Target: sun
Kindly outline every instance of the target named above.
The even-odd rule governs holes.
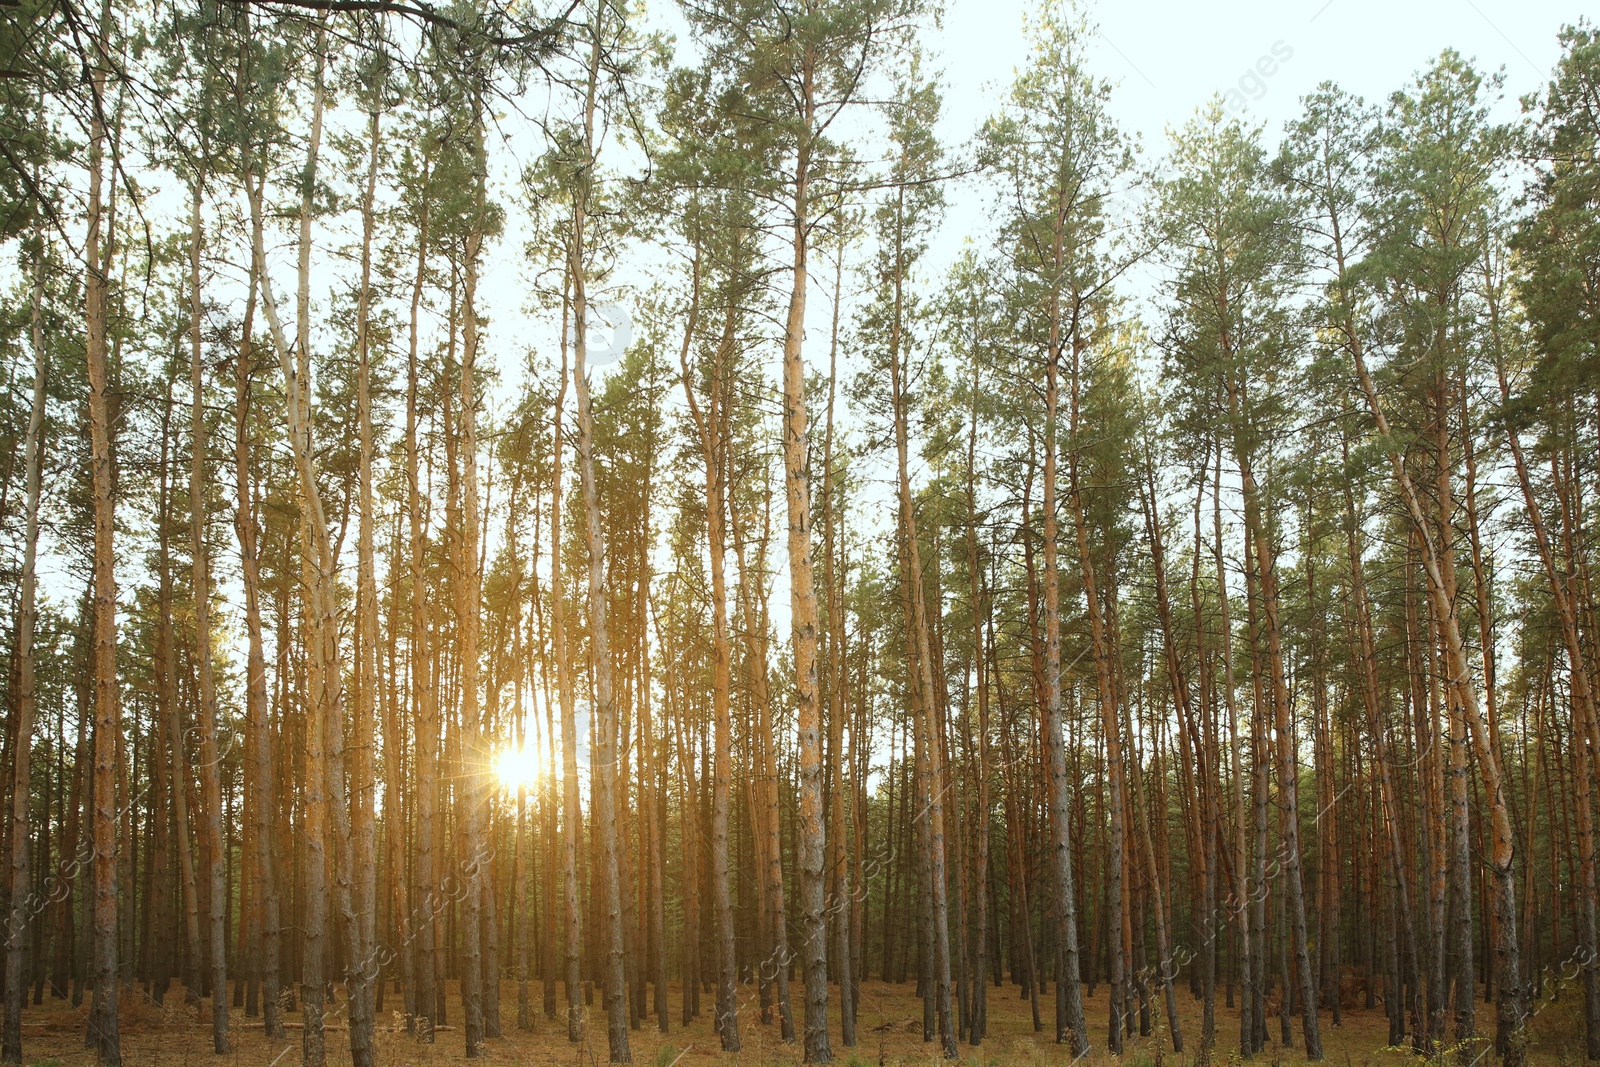
[[[543,770],[538,747],[528,745],[518,746],[511,745],[501,749],[493,759],[493,771],[503,787],[509,789],[534,787],[538,782]]]

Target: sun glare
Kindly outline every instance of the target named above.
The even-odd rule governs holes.
[[[536,785],[542,772],[540,753],[536,747],[526,745],[519,747],[509,746],[501,750],[494,759],[494,772],[503,787],[509,789],[524,787],[530,788]]]

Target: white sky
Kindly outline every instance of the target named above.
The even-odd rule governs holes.
[[[1094,2],[1088,10],[1100,29],[1091,52],[1091,69],[1114,82],[1111,113],[1143,143],[1142,165],[1153,165],[1168,146],[1168,131],[1183,126],[1213,95],[1239,89],[1248,102],[1239,115],[1246,121],[1266,124],[1267,144],[1275,144],[1284,124],[1298,115],[1300,98],[1328,79],[1371,102],[1380,103],[1447,47],[1456,49],[1487,73],[1504,69],[1506,91],[1497,116],[1508,121],[1520,114],[1519,96],[1543,87],[1559,53],[1557,34],[1562,25],[1594,13],[1581,3],[1554,3],[1543,0],[1234,0],[1223,3],[1148,0],[1130,3]],[[1015,70],[1027,60],[1024,19],[1037,5],[1026,0],[952,0],[934,41],[946,83],[944,137],[951,142],[966,136],[997,108]],[[943,245],[960,233],[981,234],[986,227],[987,203],[975,190],[952,192]],[[1251,82],[1258,60],[1274,52],[1290,52],[1270,76]]]

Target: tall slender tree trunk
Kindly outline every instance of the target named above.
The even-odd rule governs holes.
[[[372,293],[371,274],[381,116],[375,106],[368,119],[369,156],[362,202],[362,245],[356,322],[358,457],[358,559],[356,623],[357,689],[352,726],[352,750],[349,816],[351,824],[350,847],[353,864],[352,904],[355,928],[346,938],[350,948],[349,972],[351,1037],[353,1049],[359,1038],[368,1049],[356,1058],[370,1058],[376,994],[382,971],[376,953],[377,882],[375,737],[379,691],[379,606],[375,570],[375,525],[373,470],[372,382],[370,322]]]
[[[469,855],[462,857],[465,876],[465,910],[460,922],[463,935],[461,995],[463,1001],[465,1052],[468,1058],[477,1057],[483,1049],[485,1023],[482,962],[482,917],[490,868],[483,824],[485,759],[479,689],[479,643],[482,573],[479,557],[479,503],[476,425],[476,362],[480,344],[475,302],[481,234],[475,231],[468,235],[465,252],[462,356],[460,370],[460,410],[458,427],[461,474],[460,535],[456,538],[457,566],[458,713],[461,725],[462,778],[458,786],[464,805],[459,817]],[[477,168],[477,202],[481,205],[483,176]]]
[[[1233,859],[1236,887],[1229,908],[1237,925],[1238,967],[1243,984],[1240,1009],[1240,1052],[1247,1060],[1257,1051],[1256,1034],[1260,1023],[1258,990],[1256,984],[1251,922],[1253,889],[1248,871],[1248,814],[1242,753],[1232,641],[1231,601],[1228,592],[1228,576],[1224,553],[1221,499],[1222,446],[1219,438],[1217,443],[1215,477],[1213,481],[1213,556],[1218,593],[1218,626],[1223,696],[1228,718],[1230,763],[1230,775],[1233,783],[1234,821]]]
[[[847,1049],[856,1045],[851,942],[852,886],[845,848],[845,783],[843,754],[847,680],[843,585],[842,546],[835,527],[840,518],[835,500],[834,467],[834,419],[840,315],[842,302],[843,253],[842,247],[836,263],[830,334],[829,385],[823,453],[824,593],[827,603],[827,638],[829,761],[829,862],[835,889],[828,911],[834,916],[835,938],[833,969],[840,993],[841,1042]]]
[[[213,1047],[217,1055],[229,1053],[226,951],[227,858],[223,848],[220,758],[217,742],[217,697],[211,650],[209,549],[206,532],[208,518],[207,429],[205,406],[202,328],[201,276],[203,177],[195,178],[191,207],[190,276],[191,417],[190,528],[196,669],[199,695],[198,720],[201,764],[203,853],[207,859]]]
[[[807,290],[807,256],[810,225],[810,180],[817,116],[813,65],[806,64],[798,98],[801,110],[792,199],[792,281],[784,335],[782,384],[783,427],[782,434],[790,571],[791,650],[799,741],[798,855],[801,888],[800,903],[805,984],[804,1061],[810,1065],[832,1061],[827,1022],[828,991],[825,892],[821,722],[817,691],[818,612],[814,583],[803,340]]]
[[[783,858],[776,753],[777,744],[769,675],[769,611],[766,580],[766,547],[770,542],[770,492],[762,532],[754,538],[759,548],[753,565],[747,567],[743,547],[748,542],[735,515],[731,530],[740,574],[737,598],[746,646],[745,662],[754,717],[752,729],[751,822],[758,874],[758,911],[762,934],[757,938],[763,960],[758,972],[762,998],[762,1023],[770,1022],[770,995],[775,992],[782,1040],[792,1042],[795,1034],[789,982],[791,960],[782,863]]]
[[[976,463],[980,379],[976,335],[972,339],[972,376],[965,478],[966,535],[969,564],[969,599],[973,628],[972,656],[977,720],[976,804],[973,847],[970,854],[973,885],[971,931],[974,946],[971,957],[972,997],[968,1043],[978,1048],[986,1035],[989,944],[988,940],[990,867],[989,694],[985,632],[989,603],[983,583],[977,535]]]
[[[629,1009],[626,986],[616,807],[618,790],[617,709],[608,618],[608,593],[605,580],[606,553],[595,470],[593,424],[586,364],[588,315],[585,238],[590,176],[586,168],[574,193],[569,250],[572,293],[573,380],[577,402],[577,456],[584,505],[588,571],[589,647],[594,700],[592,727],[594,732],[592,802],[598,836],[604,957],[602,970],[608,1019],[608,1048],[611,1062],[631,1062],[628,1033]],[[584,149],[591,166],[595,152],[594,129],[597,84],[601,50],[601,28],[597,23],[593,31],[584,122]]]
[[[1105,751],[1104,767],[1108,788],[1106,801],[1109,811],[1109,851],[1106,857],[1106,920],[1109,933],[1110,979],[1110,1020],[1107,1045],[1114,1054],[1122,1053],[1124,1005],[1128,994],[1128,964],[1120,931],[1125,927],[1126,892],[1124,882],[1127,797],[1118,705],[1106,625],[1089,538],[1079,476],[1078,427],[1080,381],[1080,343],[1075,335],[1069,342],[1073,347],[1069,400],[1069,504],[1074,525],[1081,580],[1090,624],[1092,657],[1095,664],[1098,700]],[[1054,462],[1053,453],[1047,450],[1046,499],[1051,500]],[[1058,578],[1047,551],[1047,590],[1054,590]],[[1058,392],[1053,360],[1046,395],[1054,397]],[[1054,350],[1059,353],[1063,345],[1058,341]],[[1046,449],[1053,449],[1054,433]],[[1056,659],[1059,665],[1059,632]]]
[[[254,869],[261,918],[258,967],[263,1001],[262,1012],[264,1031],[269,1038],[280,1039],[284,1034],[279,993],[282,919],[275,859],[272,846],[276,802],[273,784],[274,769],[269,731],[263,634],[260,603],[259,538],[251,481],[250,456],[251,436],[249,424],[256,287],[252,280],[247,300],[235,378],[235,529],[239,544],[248,646],[246,688],[246,758],[251,768],[248,785]]]
[[[583,1041],[584,1023],[581,983],[582,909],[579,886],[578,851],[582,831],[578,771],[575,696],[567,645],[565,578],[562,560],[562,459],[565,449],[563,430],[563,411],[569,375],[566,340],[569,335],[568,307],[563,303],[562,379],[554,407],[551,519],[551,598],[552,640],[561,713],[561,743],[563,763],[562,864],[564,912],[563,956],[567,1006],[567,1032],[570,1043]],[[569,268],[566,281],[569,293],[573,276]]]
[[[898,478],[900,521],[904,547],[903,564],[909,594],[911,631],[908,642],[914,646],[920,698],[918,738],[925,765],[927,855],[929,907],[926,943],[932,948],[933,957],[925,962],[933,980],[932,994],[944,1057],[957,1057],[957,1034],[952,1016],[943,789],[940,754],[943,698],[935,683],[916,516],[909,471],[909,439],[902,361],[903,270],[894,270],[895,308],[889,347]],[[901,250],[896,248],[896,264],[902,261]]]
[[[103,233],[106,212],[101,198],[107,136],[105,94],[108,79],[110,15],[110,0],[102,0],[98,32],[91,42],[95,52],[91,81],[94,103],[90,133],[84,291],[86,332],[85,351],[88,383],[87,416],[90,440],[94,562],[93,575],[92,705],[95,728],[93,744],[93,882],[94,1008],[87,1033],[102,1065],[119,1067],[121,1061],[118,1003],[118,914],[117,751],[121,728],[116,659],[115,504],[113,495],[112,430],[107,331],[108,289],[114,234]]]
[[[284,329],[272,283],[266,271],[262,195],[247,168],[244,177],[250,204],[254,272],[271,338],[284,377],[286,429],[295,463],[303,512],[301,525],[308,668],[305,737],[304,835],[305,903],[302,918],[302,977],[303,1061],[306,1067],[322,1067],[326,1057],[324,1023],[325,1000],[323,955],[326,947],[327,895],[326,818],[331,807],[337,823],[342,774],[328,761],[328,737],[337,736],[342,696],[332,541],[316,476],[311,438],[309,365],[311,216],[316,162],[320,145],[325,94],[326,15],[316,32],[312,130],[299,216],[296,336],[292,345]],[[352,1055],[357,1052],[352,1031]]]
[[[712,894],[718,967],[714,1024],[724,1052],[738,1052],[741,1048],[736,987],[736,938],[730,883],[728,825],[731,802],[731,654],[726,573],[727,462],[726,441],[731,393],[728,381],[735,325],[733,308],[727,310],[722,342],[714,351],[707,377],[707,402],[703,408],[697,400],[688,358],[699,316],[701,260],[697,254],[693,266],[693,291],[680,363],[685,392],[700,438],[705,471],[708,559],[711,590],[713,758],[710,842]]]
[[[1176,643],[1164,570],[1165,559],[1156,502],[1154,476],[1147,449],[1144,466],[1146,485],[1142,487],[1155,581],[1158,620],[1164,635],[1165,659],[1170,687],[1182,730],[1194,720],[1189,707],[1190,694]],[[1172,948],[1166,922],[1166,908],[1152,836],[1151,822],[1155,814],[1145,800],[1137,771],[1134,776],[1137,807],[1142,814],[1141,835],[1152,893],[1155,899],[1154,911],[1159,957],[1156,975],[1161,986],[1174,1052],[1183,1051],[1183,1039],[1173,989],[1176,968],[1172,960]],[[1205,886],[1209,879],[1209,857],[1203,848],[1197,858],[1201,866],[1201,902],[1206,898]],[[1201,947],[1202,959],[1214,964],[1214,943],[1209,938]],[[1214,1014],[1214,990],[1210,983],[1215,978],[1213,973],[1208,979],[1206,1008]],[[1212,1017],[1208,1014],[1201,1043],[1209,1050]],[[1206,778],[1207,764],[1200,756],[1199,777]],[[1205,750],[1199,738],[1192,738],[1197,755]],[[1080,541],[1080,552],[1087,546]],[[1203,820],[1204,811],[1196,814]]]
[[[1046,360],[1046,418],[1044,430],[1043,513],[1045,639],[1043,668],[1045,685],[1044,738],[1050,807],[1052,866],[1057,897],[1054,907],[1060,968],[1058,980],[1057,1043],[1070,1041],[1074,1057],[1082,1057],[1090,1049],[1082,1005],[1071,833],[1071,802],[1063,715],[1057,497],[1057,440],[1059,401],[1059,364],[1062,346],[1059,296],[1051,302],[1051,332]],[[1121,1050],[1119,1023],[1121,987],[1120,955],[1113,949],[1111,1050]],[[1120,856],[1111,865],[1117,873],[1108,893],[1113,933],[1120,928]],[[1112,803],[1114,825],[1120,827],[1121,801],[1115,798]],[[1060,234],[1055,239],[1059,256]]]
[[[1307,1059],[1319,1062],[1323,1057],[1319,1028],[1315,980],[1310,963],[1299,838],[1298,768],[1289,695],[1281,641],[1276,554],[1262,509],[1261,496],[1247,449],[1236,439],[1234,456],[1240,467],[1245,520],[1251,534],[1270,678],[1270,706],[1274,713],[1279,801],[1283,823],[1282,865],[1290,932],[1294,945],[1295,967],[1303,1016],[1303,1037]],[[1236,419],[1241,418],[1241,386],[1230,372],[1225,381],[1230,409]],[[1283,1011],[1287,1011],[1289,997],[1285,995]]]
[[[24,444],[26,502],[15,652],[17,689],[12,756],[10,831],[9,911],[6,934],[4,1027],[0,1063],[22,1062],[21,1016],[26,989],[24,970],[32,908],[30,897],[31,748],[37,704],[33,642],[36,623],[36,566],[42,480],[41,476],[48,358],[44,341],[43,318],[45,263],[41,221],[33,228],[37,251],[30,303],[30,337],[34,358],[31,405]]]
[[[408,523],[410,635],[409,640],[412,710],[415,739],[415,854],[413,871],[415,904],[413,919],[416,926],[414,1017],[408,1022],[421,1042],[433,1043],[441,993],[435,963],[438,922],[437,874],[434,847],[437,796],[438,724],[434,658],[430,645],[426,563],[427,535],[420,483],[418,425],[419,372],[418,357],[420,308],[426,275],[430,230],[429,197],[423,196],[417,219],[417,262],[411,293],[406,381],[405,466]],[[421,185],[429,186],[430,159],[422,160]]]

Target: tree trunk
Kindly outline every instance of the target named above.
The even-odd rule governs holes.
[[[594,730],[592,806],[598,834],[604,949],[603,980],[608,1019],[608,1048],[611,1062],[631,1062],[628,1033],[629,1013],[625,976],[617,827],[617,718],[608,617],[608,593],[605,582],[605,547],[594,464],[593,426],[586,363],[587,307],[585,233],[589,177],[586,170],[574,195],[569,248],[572,292],[573,379],[577,402],[577,454],[584,506],[588,571],[589,647],[594,699]],[[585,150],[590,161],[594,157],[595,96],[601,49],[600,26],[594,26],[585,114]]]
[[[989,700],[985,630],[989,605],[983,584],[977,536],[976,459],[980,373],[976,339],[973,337],[971,398],[965,484],[967,521],[966,534],[969,563],[969,600],[973,626],[973,668],[977,715],[976,810],[971,864],[973,892],[973,911],[970,930],[974,945],[971,957],[972,993],[968,1043],[978,1048],[986,1035],[987,1018],[988,924],[990,821],[989,761]]]
[[[923,918],[932,956],[924,965],[930,968],[934,986],[932,995],[944,1057],[957,1057],[957,1035],[952,1017],[943,790],[939,741],[942,735],[943,697],[935,682],[915,510],[909,474],[907,410],[902,368],[903,270],[894,271],[895,314],[891,329],[889,352],[897,460],[899,508],[903,548],[902,562],[910,604],[908,644],[915,652],[920,711],[917,727],[920,748],[919,773],[924,776],[927,809],[923,816],[927,829],[927,882],[929,911]]]
[[[117,751],[121,725],[117,680],[117,639],[112,448],[112,418],[107,350],[107,294],[114,233],[104,235],[103,176],[107,131],[104,121],[110,22],[110,0],[103,0],[91,84],[96,103],[91,118],[84,290],[86,334],[85,344],[93,515],[93,590],[92,703],[94,723],[93,790],[93,880],[94,1008],[87,1034],[101,1064],[120,1067],[121,1055],[118,1009]]]
[[[375,570],[375,526],[373,472],[372,382],[370,325],[372,250],[375,222],[374,208],[380,143],[379,112],[370,112],[368,170],[362,202],[362,245],[356,322],[358,458],[358,564],[355,639],[357,658],[357,691],[352,726],[353,759],[350,774],[350,847],[354,878],[351,888],[355,927],[346,939],[350,947],[349,971],[351,1043],[355,1062],[370,1059],[376,985],[381,979],[381,968],[376,956],[377,864],[375,812],[376,768],[374,751],[379,687],[379,608]]]
[[[835,936],[833,969],[840,995],[841,1044],[850,1049],[856,1045],[851,942],[852,886],[845,848],[844,724],[847,716],[842,544],[837,536],[834,475],[834,407],[837,379],[837,358],[842,291],[843,259],[842,248],[836,262],[830,341],[829,386],[823,454],[824,590],[827,606],[827,648],[830,805],[828,819],[829,864],[835,889],[828,911],[834,916]]]
[[[818,611],[814,585],[804,360],[802,351],[807,290],[807,247],[810,224],[809,183],[816,121],[814,71],[807,65],[800,92],[800,140],[797,146],[792,205],[792,283],[785,326],[783,356],[783,449],[790,571],[791,648],[799,742],[798,862],[800,866],[802,947],[805,980],[804,1063],[812,1064],[832,1061],[827,1024],[828,994],[822,784],[822,748],[817,686]]]
[[[470,1058],[478,1056],[484,1047],[486,1012],[483,999],[482,926],[485,901],[492,890],[487,881],[492,869],[484,829],[486,756],[484,752],[479,687],[479,643],[482,603],[482,567],[479,554],[480,530],[476,424],[476,365],[480,344],[475,302],[482,234],[474,230],[467,235],[464,252],[463,337],[460,376],[459,452],[461,494],[460,533],[456,540],[458,680],[462,773],[458,788],[465,806],[459,818],[468,855],[461,858],[465,875],[461,995],[463,1003],[465,1054]],[[484,200],[481,116],[475,116],[473,151],[475,182],[473,194],[475,205],[480,211]]]
[[[1319,1028],[1315,980],[1310,965],[1299,840],[1298,771],[1287,681],[1281,644],[1276,560],[1250,457],[1241,442],[1235,441],[1235,458],[1240,468],[1246,523],[1251,533],[1270,675],[1270,699],[1275,721],[1278,784],[1283,828],[1283,868],[1290,933],[1294,942],[1295,963],[1303,1016],[1303,1036],[1307,1059],[1319,1062],[1323,1057]],[[1230,409],[1238,419],[1241,405],[1239,384],[1230,372],[1226,380]]]
[[[422,1043],[433,1043],[442,995],[435,964],[439,902],[436,891],[438,881],[434,846],[436,816],[439,730],[433,653],[430,648],[426,566],[427,536],[420,483],[418,425],[419,367],[418,363],[419,315],[426,272],[430,232],[429,197],[422,197],[417,220],[417,261],[411,295],[408,340],[405,435],[405,470],[408,518],[410,635],[409,641],[412,711],[415,735],[415,849],[414,868],[415,978],[414,1015],[407,1023]],[[420,182],[427,187],[431,160],[423,156]]]
[[[250,411],[254,312],[256,304],[256,286],[252,280],[247,300],[236,373],[235,406],[235,529],[239,544],[248,646],[246,689],[246,759],[251,769],[248,792],[256,889],[260,912],[259,961],[264,1031],[269,1038],[280,1039],[284,1036],[279,993],[282,917],[272,840],[276,802],[272,779],[274,771],[269,733],[266,670],[260,602],[259,533],[251,484],[249,415]]]
[[[30,303],[30,336],[34,359],[32,398],[25,440],[25,517],[15,653],[17,680],[12,756],[9,893],[10,905],[6,935],[4,1029],[0,1062],[22,1063],[21,1017],[26,988],[24,972],[29,927],[33,910],[29,889],[30,876],[29,833],[31,818],[31,748],[37,702],[33,642],[36,619],[36,567],[41,491],[41,470],[46,402],[47,354],[44,346],[43,317],[45,262],[41,222],[36,222],[34,236],[38,246]]]
[[[254,185],[248,163],[244,177],[250,203],[254,272],[272,342],[284,377],[286,427],[296,468],[303,511],[301,534],[305,587],[308,677],[305,730],[304,840],[305,898],[302,919],[302,975],[303,1061],[306,1067],[321,1067],[325,1061],[323,956],[326,942],[327,902],[326,814],[335,789],[326,751],[330,722],[339,720],[341,675],[337,647],[338,631],[332,543],[315,472],[309,410],[310,233],[315,166],[320,143],[325,92],[326,16],[317,31],[313,121],[299,219],[299,259],[295,341],[292,346],[284,330],[271,281],[267,274],[263,229],[262,191]]]
[[[213,1047],[217,1055],[229,1053],[226,954],[227,859],[222,840],[222,804],[217,731],[217,697],[211,650],[209,550],[206,533],[208,505],[207,464],[207,430],[205,409],[200,276],[201,263],[203,179],[195,179],[191,213],[190,272],[191,419],[190,530],[196,667],[199,694],[198,719],[201,765],[203,851],[207,861],[209,884],[209,936]]]
[[[579,886],[578,851],[582,831],[577,756],[577,738],[574,686],[568,661],[564,568],[562,562],[562,503],[563,409],[569,377],[565,337],[569,336],[568,307],[563,304],[562,379],[554,408],[551,519],[551,615],[552,639],[561,712],[561,743],[563,763],[562,866],[564,910],[564,933],[563,954],[567,1007],[567,1032],[570,1043],[583,1041],[584,1027],[581,985],[582,909]],[[573,278],[569,269],[566,285],[570,286]]]

